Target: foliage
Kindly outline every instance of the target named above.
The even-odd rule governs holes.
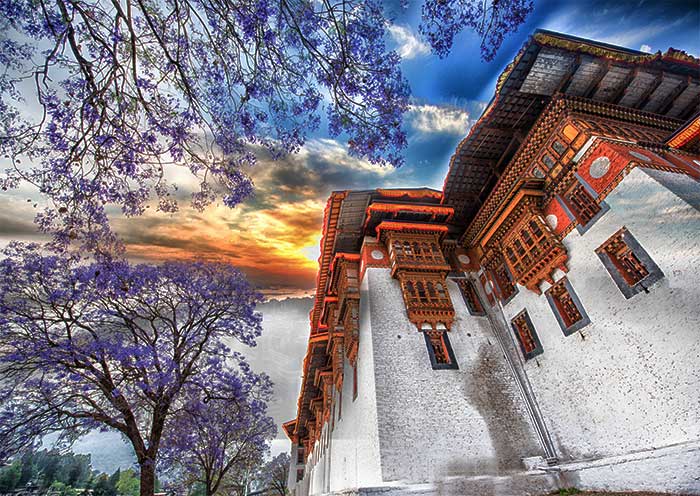
[[[171,182],[176,169],[190,173],[198,185],[190,203],[199,210],[219,197],[232,207],[252,192],[252,183],[246,172],[262,149],[276,158],[298,150],[325,115],[330,136],[346,138],[351,153],[377,163],[401,164],[407,137],[401,127],[402,115],[408,109],[409,87],[400,70],[400,56],[386,47],[387,21],[380,0],[346,0],[342,2],[293,0],[6,0],[0,3],[0,62],[7,70],[0,74],[0,151],[10,164],[0,182],[2,189],[14,188],[27,181],[51,201],[35,218],[40,228],[53,234],[61,246],[78,237],[90,249],[105,251],[116,242],[108,227],[105,204],[117,204],[127,216],[142,214],[151,198],[157,198],[157,209],[170,212],[177,209],[178,186]],[[482,50],[487,60],[493,57],[505,34],[516,29],[532,9],[531,0],[425,0],[421,30],[441,57],[448,53],[455,35],[467,26],[482,35]]]
[[[21,461],[16,460],[8,466],[0,468],[0,493],[10,492],[19,486],[21,475]]]
[[[43,449],[39,451],[28,451],[14,458],[9,466],[0,468],[0,493],[7,493],[19,489],[24,488],[28,485],[57,494],[71,496],[77,494],[83,489],[91,489],[93,496],[118,496],[117,483],[123,480],[122,485],[129,490],[119,489],[119,496],[134,494],[133,488],[135,483],[137,495],[139,487],[138,475],[132,470],[126,471],[127,478],[119,469],[111,477],[103,473],[99,474],[92,470],[90,455],[67,453],[63,453],[56,450]]]
[[[451,50],[454,39],[457,34],[467,27],[475,31],[481,37],[481,50],[482,58],[487,61],[492,60],[507,34],[516,31],[533,9],[533,0],[425,0],[422,11],[422,22],[420,28],[421,33],[427,38],[434,52],[441,57],[447,56]]]
[[[120,472],[118,480],[115,486],[117,493],[121,496],[137,496],[139,493],[140,486],[138,474],[132,469],[128,469]]]
[[[287,479],[291,461],[291,457],[288,453],[284,452],[273,458],[265,464],[261,471],[261,481],[271,494],[276,494],[283,496],[287,496]]]
[[[224,378],[215,386],[216,396],[203,398],[191,390],[183,406],[173,417],[178,429],[164,438],[162,463],[171,469],[188,486],[198,483],[202,484],[205,495],[209,496],[225,489],[228,493],[245,483],[253,469],[260,464],[268,448],[267,442],[275,435],[276,429],[272,418],[267,416],[267,406],[272,390],[272,384],[266,376],[248,374],[239,378],[234,376]]]
[[[573,487],[570,488],[560,489],[558,493],[559,496],[570,496],[575,495],[580,493],[580,492],[577,488]]]
[[[230,338],[252,347],[261,330],[260,317],[253,309],[261,297],[251,289],[240,272],[229,265],[197,263],[167,263],[160,266],[132,265],[124,261],[86,262],[75,256],[42,253],[37,246],[13,243],[4,251],[5,259],[0,262],[0,359],[4,380],[0,386],[0,455],[4,458],[33,445],[48,432],[60,432],[60,439],[69,442],[76,436],[96,428],[110,428],[121,432],[131,443],[140,467],[142,487],[153,489],[156,461],[164,432],[179,428],[170,418],[190,396],[215,399],[222,382],[241,395],[246,383],[257,380],[240,353],[232,352],[222,341]]]
[[[50,488],[50,493],[61,496],[77,496],[78,492],[74,488],[59,481],[56,481],[51,484]]]

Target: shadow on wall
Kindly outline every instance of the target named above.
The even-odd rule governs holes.
[[[466,375],[463,392],[469,403],[477,409],[486,424],[495,454],[488,467],[480,466],[478,473],[502,475],[524,470],[521,458],[542,455],[542,451],[523,405],[510,372],[505,365],[502,352],[496,344],[484,344],[479,347],[478,356]]]

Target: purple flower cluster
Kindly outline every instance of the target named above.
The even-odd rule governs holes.
[[[228,416],[232,433],[255,427],[250,441],[259,450],[272,431],[265,411],[271,388],[268,377],[254,373],[240,354],[232,352],[227,345],[233,339],[246,346],[253,346],[261,331],[261,317],[253,310],[261,297],[248,284],[242,274],[230,265],[203,263],[167,263],[159,266],[135,265],[114,258],[92,261],[64,252],[54,253],[35,245],[13,243],[4,250],[0,266],[0,363],[4,378],[0,384],[0,460],[35,444],[48,432],[59,432],[71,438],[97,427],[119,430],[132,442],[142,473],[152,461],[159,461],[161,439],[167,446],[173,458],[176,449],[186,447],[179,439],[199,414],[213,418],[217,411]],[[223,402],[227,402],[224,410],[215,407]]]
[[[422,9],[422,21],[418,31],[427,39],[435,53],[442,58],[447,56],[451,50],[455,36],[466,28],[472,28],[481,39],[481,52],[483,60],[488,61],[492,60],[507,34],[511,32],[515,32],[534,8],[533,0],[504,0],[494,1],[456,0],[425,0]]]
[[[122,3],[97,0],[7,0],[0,3],[0,61],[8,70],[0,78],[0,154],[10,162],[0,182],[1,187],[14,188],[22,181],[31,183],[50,200],[50,206],[36,218],[42,230],[54,234],[58,245],[80,240],[90,249],[115,243],[109,231],[105,205],[118,205],[126,215],[140,215],[154,198],[159,210],[176,211],[175,186],[169,182],[168,168],[186,167],[199,178],[201,189],[193,193],[192,204],[200,209],[219,198],[232,207],[251,194],[252,184],[244,169],[255,162],[255,148],[262,147],[274,158],[300,150],[308,135],[319,127],[321,109],[325,106],[331,135],[348,139],[351,154],[365,156],[373,162],[400,165],[407,138],[400,125],[410,91],[399,67],[399,56],[385,47],[386,23],[379,0],[351,0],[339,3],[292,3],[266,0],[171,0],[154,4],[126,0]],[[42,118],[36,121],[18,112],[23,104],[18,84],[23,80],[34,80],[34,96],[42,108]],[[31,43],[21,44],[14,39],[30,39]]]

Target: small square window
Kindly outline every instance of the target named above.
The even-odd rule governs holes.
[[[518,292],[517,287],[513,281],[513,278],[505,262],[501,262],[492,273],[493,278],[498,296],[502,304],[507,304]]]
[[[526,310],[523,310],[511,320],[511,325],[514,331],[525,360],[528,360],[543,353],[543,349],[533,325]]]
[[[616,284],[626,298],[630,298],[641,291],[646,291],[650,285],[663,278],[664,274],[648,254],[627,229],[623,227],[596,250],[597,255],[608,271]]]
[[[584,184],[578,180],[575,180],[564,196],[565,204],[567,208],[579,224],[578,228],[579,234],[584,234],[609,208],[604,202],[598,203],[591,193]]]
[[[552,145],[553,150],[555,151],[557,155],[561,156],[563,154],[567,147],[562,143],[558,141],[554,141]]]
[[[552,310],[565,336],[570,335],[578,331],[590,323],[590,320],[585,311],[581,303],[568,280],[565,276],[546,291],[546,296]]]
[[[550,155],[546,154],[543,157],[543,162],[545,166],[549,169],[552,169],[553,166],[554,168],[555,162],[554,160]]]
[[[431,363],[433,369],[437,370],[446,369],[458,369],[458,365],[455,358],[449,339],[447,331],[439,329],[431,329],[422,331],[423,332]]]

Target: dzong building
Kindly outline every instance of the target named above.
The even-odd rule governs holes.
[[[453,154],[443,189],[384,189],[333,192],[326,205],[316,290],[296,418],[283,425],[293,445],[289,489],[296,496],[328,494],[418,494],[533,495],[568,487],[593,490],[662,491],[677,494],[700,494],[700,117],[700,62],[678,49],[649,54],[551,32],[537,31],[499,78],[494,98]]]

